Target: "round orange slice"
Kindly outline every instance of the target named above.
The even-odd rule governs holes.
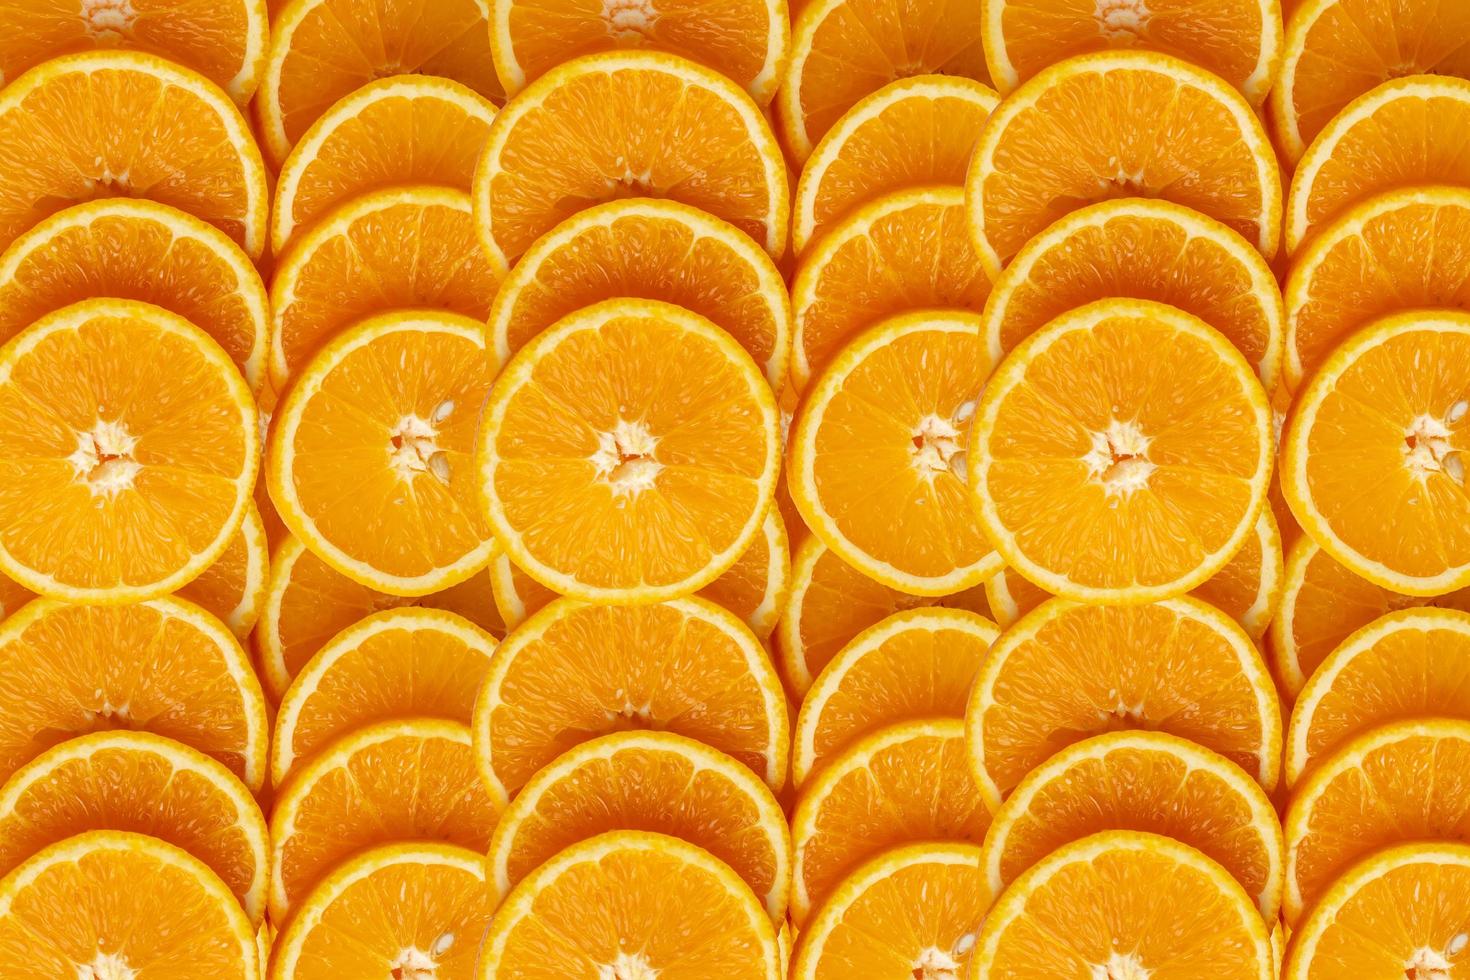
[[[1348,741],[1324,758],[1296,785],[1284,822],[1287,857],[1284,920],[1295,926],[1305,911],[1330,891],[1334,881],[1359,859],[1390,845],[1425,839],[1470,843],[1470,816],[1466,810],[1461,778],[1470,762],[1470,721],[1429,718],[1395,722],[1379,726]]]
[[[50,215],[71,205],[104,196],[148,198],[191,214],[221,229],[255,260],[264,252],[267,227],[267,175],[247,122],[230,98],[204,77],[157,56],[136,51],[105,49],[59,57],[41,64],[6,85],[0,97],[0,145],[6,146],[7,162],[0,176],[0,250]]]
[[[145,301],[175,312],[207,333],[223,347],[254,389],[264,380],[269,311],[265,286],[248,256],[221,230],[188,214],[147,199],[105,198],[73,206],[44,220],[14,240],[0,259],[0,340],[6,340],[45,315],[79,300],[105,296]]]
[[[416,840],[445,842],[482,851],[487,844],[504,799],[492,799],[477,777],[469,730],[463,724],[437,719],[416,718],[368,724],[331,743],[297,771],[278,794],[269,820],[272,851],[269,909],[273,920],[281,923],[331,870],[356,852],[375,845]]]
[[[477,458],[481,486],[494,536],[514,562],[540,582],[562,594],[598,601],[653,601],[702,589],[725,572],[753,542],[772,500],[779,463],[778,415],[774,395],[749,354],[729,335],[698,314],[655,300],[613,299],[580,310],[529,341],[498,376],[483,410]]]
[[[255,404],[246,383],[223,349],[199,328],[162,308],[130,300],[97,299],[77,303],[45,316],[0,349],[0,499],[0,571],[31,591],[73,601],[120,603],[158,597],[194,579],[225,552],[248,511],[260,453]]]
[[[1189,592],[1223,569],[1248,538],[1265,504],[1273,453],[1270,404],[1246,358],[1220,333],[1184,311],[1147,300],[1109,299],[1065,313],[1021,343],[992,374],[975,413],[967,464],[982,529],[1009,565],[1052,593],[1086,601],[1140,602]]]
[[[1431,596],[1470,586],[1470,496],[1466,492],[1464,453],[1470,445],[1470,312],[1415,311],[1381,318],[1344,340],[1300,392],[1287,423],[1282,449],[1281,478],[1283,492],[1300,524],[1321,547],[1350,571],[1383,587],[1406,594]]]
[[[698,845],[732,868],[760,898],[774,922],[784,922],[790,887],[791,842],[785,816],[771,790],[753,772],[734,758],[684,736],[666,732],[621,731],[577,744],[540,770],[518,793],[498,822],[487,852],[491,883],[502,896],[557,853],[578,842],[608,831],[635,830],[662,834]]]
[[[1117,729],[1153,729],[1179,736],[1227,757],[1271,792],[1279,779],[1283,723],[1275,688],[1260,654],[1242,629],[1224,613],[1195,598],[1182,597],[1146,606],[1084,606],[1061,599],[1048,600],[998,637],[978,674],[966,713],[967,738],[973,770],[982,792],[997,805],[1031,770],[1065,747],[1090,736]]]
[[[703,849],[676,838],[636,831],[614,831],[578,843],[556,855],[519,884],[496,912],[484,940],[476,976],[480,980],[511,977],[588,975],[615,980],[680,975],[778,980],[784,975],[776,931],[757,897],[732,869]],[[691,923],[702,924],[692,933]]]
[[[371,722],[398,717],[435,717],[467,724],[471,721],[475,696],[483,681],[496,640],[463,617],[435,608],[399,608],[372,613],[338,633],[307,662],[282,698],[274,725],[271,758],[271,782],[279,787],[296,767],[333,740]]]
[[[1167,200],[1130,197],[1099,202],[1066,214],[1026,243],[996,279],[984,311],[984,328],[992,359],[998,361],[1028,336],[1071,309],[1108,297],[1132,297],[1167,303],[1196,316],[1225,335],[1251,362],[1266,389],[1272,389],[1281,363],[1285,315],[1276,276],[1258,251],[1235,230],[1201,213]]]
[[[491,102],[464,84],[436,75],[402,75],[371,81],[345,95],[309,127],[281,166],[272,206],[271,243],[273,252],[280,256],[298,231],[346,201],[365,192],[394,185],[438,185],[468,192],[472,184],[474,169],[496,110]]]
[[[1114,980],[1139,977],[1166,980],[1208,976],[1215,980],[1271,980],[1275,977],[1268,929],[1250,897],[1224,868],[1189,845],[1154,834],[1123,830],[1098,833],[1057,849],[1019,878],[999,899],[985,918],[970,964],[969,978],[1072,975]],[[1052,924],[1068,923],[1060,933]]]
[[[967,200],[976,250],[986,269],[999,270],[1033,237],[1062,216],[1087,204],[1118,197],[1157,197],[1192,208],[1233,228],[1269,259],[1276,253],[1281,232],[1281,186],[1275,155],[1262,124],[1242,95],[1218,76],[1171,56],[1143,50],[1121,50],[1078,56],[1045,69],[1017,89],[988,119],[978,139],[967,179]]]
[[[268,874],[268,845],[266,821],[248,789],[218,761],[173,740],[142,731],[105,731],[84,735],[58,744],[12,775],[0,791],[0,878],[45,847],[77,834],[95,830],[130,831],[165,840],[201,860],[225,882],[254,923],[262,922]]]
[[[428,313],[396,313],[370,318],[330,341],[308,364],[275,412],[268,444],[266,476],[272,497],[292,534],[337,571],[374,589],[404,595],[427,595],[469,578],[488,564],[494,545],[478,503],[472,455],[479,409],[489,389],[491,372],[480,327],[462,316]]]
[[[774,391],[781,388],[788,367],[791,329],[790,303],[783,277],[767,253],[741,230],[694,207],[669,199],[629,198],[599,204],[577,212],[535,241],[514,266],[493,299],[486,331],[497,358],[503,363],[534,337],[577,309],[614,297],[632,297],[665,301],[702,315],[734,337],[762,368]]]
[[[792,498],[806,525],[843,560],[883,584],[914,594],[945,595],[980,585],[1001,568],[1001,559],[982,534],[966,482],[965,451],[976,403],[992,365],[981,334],[979,316],[973,312],[936,310],[901,314],[871,326],[842,347],[810,385],[789,434],[787,474]]]
[[[709,68],[664,52],[641,49],[590,54],[555,67],[531,84],[496,116],[476,173],[474,197],[477,223],[486,254],[502,267],[513,263],[533,242],[575,212],[612,199],[639,196],[669,198],[707,212],[736,226],[778,259],[785,250],[789,217],[789,186],[784,160],[761,110],[736,83]]]
[[[96,831],[77,835],[47,847],[0,882],[0,979],[17,980],[36,978],[142,978],[158,964],[181,964],[212,980],[257,980],[261,976],[255,929],[225,884],[203,862],[177,847],[146,835],[116,831]]]
[[[789,974],[790,980],[846,980],[851,977],[894,978],[959,977],[974,945],[976,923],[994,898],[979,867],[979,852],[974,844],[959,842],[927,842],[895,848],[876,856],[848,876],[802,928]]]
[[[693,597],[654,604],[630,605],[589,605],[568,599],[552,602],[508,635],[493,654],[489,674],[476,699],[473,727],[480,774],[496,796],[513,796],[535,773],[566,750],[597,735],[630,728],[664,730],[693,738],[740,760],[778,792],[786,783],[790,733],[786,700],[771,662],[755,636],[732,614],[707,600]]]
[[[196,578],[178,590],[175,595],[193,602],[225,623],[243,644],[250,637],[265,599],[269,570],[269,550],[264,523],[257,508],[252,505],[247,509],[245,519],[223,554]]]
[[[979,664],[1000,631],[990,620],[964,609],[918,608],[897,612],[856,635],[821,672],[803,700],[793,732],[792,777],[797,787],[861,737],[889,724],[926,717],[962,717]]]
[[[1253,899],[1267,922],[1276,921],[1282,899],[1284,848],[1277,812],[1261,786],[1230,760],[1193,743],[1160,731],[1116,731],[1092,737],[1061,750],[1026,776],[996,813],[983,847],[982,864],[992,890],[998,894],[1024,872],[1067,843],[1106,830],[1146,831],[1189,844],[1227,869]]]
[[[794,856],[791,918],[801,928],[814,910],[840,887],[841,882],[864,862],[888,847],[924,841],[981,841],[991,820],[991,808],[978,791],[966,763],[963,724],[958,718],[911,720],[880,729],[849,746],[803,786],[791,821]]]
[[[980,82],[961,76],[934,74],[897,79],[860,100],[838,119],[815,146],[800,175],[793,200],[792,245],[797,255],[859,205],[905,187],[962,183],[979,128],[998,102],[996,92]]]
[[[451,188],[426,186],[388,187],[355,197],[327,214],[296,239],[277,267],[271,285],[270,378],[281,392],[321,347],[361,318],[393,310],[438,311],[484,320],[500,277],[477,248],[468,194]]]

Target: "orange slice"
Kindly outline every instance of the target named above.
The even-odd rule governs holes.
[[[400,608],[371,613],[336,635],[306,663],[282,699],[274,725],[271,758],[271,783],[280,787],[294,768],[335,739],[371,722],[398,717],[433,717],[469,724],[476,694],[483,681],[495,643],[493,637],[459,615],[433,608]]]
[[[1026,243],[995,281],[984,311],[984,329],[992,358],[997,362],[1020,342],[1066,311],[1106,297],[1131,297],[1167,303],[1195,316],[1224,334],[1251,362],[1266,389],[1272,389],[1281,363],[1285,315],[1275,274],[1254,247],[1230,227],[1191,209],[1167,200],[1130,197],[1099,202],[1066,214]]]
[[[1034,236],[1065,214],[1092,203],[1118,197],[1159,197],[1199,211],[1235,229],[1269,259],[1276,253],[1281,231],[1281,188],[1276,159],[1261,122],[1241,94],[1217,76],[1168,55],[1134,49],[1083,55],[1044,69],[1009,96],[982,128],[967,178],[967,198],[976,250],[987,269],[999,270]]]
[[[777,980],[783,975],[776,931],[756,896],[729,867],[699,847],[674,838],[635,831],[615,831],[581,842],[561,852],[525,879],[497,910],[484,941],[476,977],[480,980],[509,977],[586,975],[613,978],[700,976]],[[691,923],[701,924],[697,932],[690,932]]]
[[[540,770],[519,792],[502,816],[489,845],[488,864],[492,885],[503,895],[557,853],[578,842],[608,831],[635,830],[663,834],[699,845],[734,870],[761,899],[774,922],[784,922],[790,887],[791,842],[785,816],[771,790],[751,771],[734,758],[679,734],[624,730],[576,745]]]
[[[790,302],[782,275],[766,252],[738,228],[695,208],[669,199],[631,198],[610,201],[579,211],[536,240],[513,267],[495,297],[489,313],[487,335],[498,359],[504,362],[537,335],[576,310],[613,297],[632,297],[665,301],[704,316],[735,338],[763,369],[774,391],[781,389],[789,359],[791,324]]]
[[[178,963],[214,980],[256,980],[260,976],[254,928],[224,883],[201,861],[173,845],[137,833],[98,831],[77,835],[46,848],[0,882],[0,977],[10,980],[39,977],[138,978]]]
[[[847,876],[801,931],[789,975],[792,980],[845,980],[852,977],[959,977],[973,947],[977,917],[988,907],[993,897],[980,870],[978,848],[970,843],[936,842],[907,845],[884,852]]]
[[[1456,843],[1415,843],[1387,849],[1358,863],[1340,877],[1295,932],[1283,975],[1286,980],[1334,980],[1346,976],[1453,976],[1465,948],[1466,911],[1463,897],[1470,888],[1470,847]]]
[[[193,602],[224,622],[242,643],[249,638],[264,602],[269,572],[269,550],[263,521],[257,509],[252,506],[247,509],[245,519],[224,553],[195,579],[176,591],[176,595]]]
[[[958,76],[934,74],[896,79],[859,101],[838,119],[815,146],[800,175],[793,201],[792,242],[797,255],[859,205],[888,193],[908,187],[962,183],[978,129],[999,101],[995,91],[975,80]]]
[[[902,78],[921,75],[952,75],[990,82],[981,45],[982,28],[979,7],[974,4],[952,5],[936,2],[905,5],[897,0],[804,0],[798,5],[792,35],[792,53],[776,97],[776,111],[787,150],[798,164],[807,160],[816,144],[850,108],[886,84]]]
[[[1297,162],[1310,142],[1353,100],[1382,83],[1409,75],[1424,74],[1470,76],[1470,10],[1459,4],[1404,4],[1388,0],[1300,0],[1287,25],[1281,69],[1269,100],[1270,117],[1287,163]],[[1406,133],[1403,147],[1412,147],[1416,141]]]
[[[1118,731],[1099,735],[1064,748],[1028,774],[998,810],[984,844],[981,864],[996,894],[1052,852],[1073,841],[1106,830],[1148,831],[1189,844],[1224,867],[1252,897],[1267,922],[1275,921],[1282,901],[1284,848],[1277,812],[1263,789],[1248,774],[1226,758],[1183,739],[1158,731]]]
[[[256,411],[248,386],[222,348],[191,323],[160,308],[129,300],[97,299],[78,303],[43,317],[0,350],[0,512],[0,571],[31,591],[75,601],[121,603],[157,597],[190,582],[225,552],[246,514],[259,457]]]
[[[6,86],[0,98],[0,144],[7,148],[7,162],[0,176],[0,250],[52,213],[103,196],[148,198],[192,214],[221,229],[256,260],[265,248],[267,217],[267,180],[265,168],[246,121],[228,97],[205,78],[164,59],[143,52],[106,49],[59,57],[37,66]]]
[[[170,739],[142,731],[101,731],[65,741],[45,752],[12,775],[0,792],[0,878],[47,846],[89,830],[135,831],[173,843],[205,863],[228,885],[254,924],[262,921],[268,874],[268,844],[265,817],[247,788],[220,762]]]
[[[498,376],[483,410],[477,461],[491,528],[507,555],[531,576],[560,593],[586,599],[648,601],[679,596],[704,587],[728,569],[753,542],[772,499],[779,462],[776,398],[753,361],[732,337],[701,316],[661,301],[617,298],[582,309],[529,341]]]
[[[363,317],[392,310],[438,310],[483,321],[500,277],[479,252],[474,233],[469,198],[464,192],[445,187],[413,186],[385,188],[356,197],[327,214],[300,236],[281,259],[271,284],[271,334],[269,367],[271,378],[281,392],[323,345]]]
[[[858,634],[822,671],[802,702],[793,733],[792,776],[797,787],[861,737],[889,724],[925,717],[963,717],[969,693],[980,663],[999,632],[995,625],[978,614],[961,609],[919,608],[897,612]]]
[[[998,637],[976,680],[966,714],[967,737],[973,770],[983,793],[998,804],[1030,771],[1064,747],[1090,736],[1118,729],[1155,729],[1193,741],[1232,760],[1271,792],[1279,779],[1283,722],[1275,689],[1261,656],[1242,629],[1224,613],[1196,599],[1182,597],[1148,605],[1117,607],[1081,605],[1062,599],[1049,600]]]
[[[336,740],[298,770],[278,794],[271,816],[272,867],[269,906],[273,921],[281,922],[333,868],[355,853],[374,845],[415,840],[440,841],[479,850],[485,848],[504,800],[493,800],[475,775],[469,731],[464,725],[444,720],[419,718],[370,724]]]
[[[508,635],[493,654],[490,671],[477,697],[472,725],[480,774],[496,796],[513,796],[536,772],[571,747],[596,736],[628,728],[666,730],[703,742],[744,762],[775,791],[786,782],[790,732],[786,701],[773,667],[758,640],[734,615],[704,599],[692,597],[652,605],[589,605],[568,599],[553,602]]]
[[[1184,843],[1149,833],[1109,830],[1063,846],[1022,875],[999,899],[985,918],[971,961],[969,977],[1076,976],[1170,980],[1207,975],[1214,980],[1271,980],[1275,977],[1268,929],[1247,893],[1219,864]]]
[[[496,110],[493,104],[474,90],[452,79],[430,75],[402,75],[370,81],[346,94],[312,124],[282,164],[272,205],[271,242],[273,253],[280,255],[297,232],[356,195],[394,185],[438,185],[469,192],[475,166]]]
[[[1334,881],[1356,861],[1383,847],[1416,840],[1470,842],[1470,815],[1467,811],[1462,776],[1470,762],[1470,720],[1430,719],[1399,721],[1379,726],[1345,743],[1321,760],[1295,788],[1284,822],[1287,856],[1284,920],[1294,926],[1307,908],[1327,894]]]
[[[1138,602],[1186,593],[1219,572],[1246,542],[1264,506],[1273,453],[1270,404],[1246,358],[1220,333],[1186,312],[1147,300],[1109,299],[1065,313],[1021,343],[990,377],[976,412],[967,464],[983,530],[1010,566],[1052,593],[1089,601]]]
[[[44,220],[14,240],[0,259],[0,340],[6,340],[45,315],[76,301],[102,296],[141,300],[171,310],[205,331],[225,349],[254,389],[261,384],[264,374],[269,312],[265,287],[247,255],[219,229],[174,208],[145,199],[106,198],[72,206]]]
[[[572,214],[594,204],[629,196],[667,197],[705,211],[738,227],[777,259],[785,251],[790,193],[784,160],[761,110],[736,83],[708,68],[667,53],[641,49],[588,55],[555,67],[530,85],[495,118],[476,174],[474,198],[481,241],[493,264],[511,265],[533,242]]]
[[[960,311],[921,311],[883,319],[844,345],[809,387],[788,437],[788,481],[792,498],[806,525],[844,560],[877,581],[912,594],[943,595],[980,585],[1001,568],[1001,559],[981,533],[966,482],[965,448],[976,401],[992,366],[984,346],[978,314]]]
[[[272,496],[291,533],[340,573],[377,590],[406,595],[427,595],[467,579],[486,566],[494,546],[477,501],[472,454],[479,408],[490,386],[491,367],[485,355],[483,332],[467,318],[447,314],[405,313],[372,317],[330,341],[303,371],[275,413],[268,445],[266,476]]]
[[[927,840],[980,842],[991,820],[991,809],[976,788],[965,761],[963,722],[958,719],[913,720],[889,726],[858,740],[804,785],[791,819],[794,859],[791,916],[795,924],[802,927],[814,909],[836,891],[844,878],[885,848]]]
[[[278,166],[313,123],[337,101],[366,83],[388,76],[413,74],[442,76],[459,81],[488,99],[500,101],[503,95],[490,58],[486,3],[482,0],[442,0],[423,8],[381,0],[290,0],[273,11],[270,49],[255,105],[262,145]]]
[[[1282,448],[1281,479],[1284,494],[1300,524],[1324,550],[1358,576],[1400,593],[1431,596],[1470,586],[1470,501],[1465,484],[1464,451],[1470,447],[1470,402],[1470,313],[1425,311],[1391,315],[1366,326],[1340,344],[1298,396],[1288,420]]]
[[[981,269],[966,238],[962,190],[953,186],[932,186],[898,191],[868,203],[851,213],[803,254],[790,288],[795,321],[791,368],[792,382],[800,391],[834,359],[840,349],[875,321],[900,312],[943,308],[980,309],[990,288],[989,278]]]

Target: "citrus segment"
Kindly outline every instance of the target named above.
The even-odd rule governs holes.
[[[247,510],[244,520],[222,555],[196,578],[176,591],[177,596],[193,602],[225,623],[243,644],[250,636],[264,602],[269,573],[269,550],[264,523],[257,508],[252,505]]]

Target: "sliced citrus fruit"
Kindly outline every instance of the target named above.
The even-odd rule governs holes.
[[[963,724],[958,718],[910,720],[882,728],[849,746],[803,786],[791,819],[794,859],[791,917],[798,926],[862,863],[888,847],[928,840],[981,842],[991,818],[991,809],[978,791],[966,763]]]
[[[792,499],[808,527],[844,560],[877,581],[912,594],[945,595],[979,585],[1001,568],[1001,559],[982,534],[966,484],[965,449],[975,405],[992,365],[983,341],[978,313],[932,310],[897,315],[874,324],[844,345],[809,386],[788,438],[788,481]]]
[[[100,731],[65,741],[43,753],[11,776],[0,792],[0,878],[46,846],[85,831],[110,830],[143,833],[181,847],[208,865],[227,884],[255,924],[263,918],[268,872],[268,844],[265,817],[247,788],[222,763],[171,739],[141,731]]]
[[[157,56],[136,51],[105,49],[53,58],[6,85],[0,97],[0,145],[6,146],[7,162],[0,176],[0,250],[55,211],[102,196],[141,197],[168,204],[217,226],[256,260],[264,250],[267,227],[267,175],[247,123],[229,97],[200,75]]]
[[[991,284],[975,257],[967,237],[962,190],[956,186],[931,186],[899,190],[863,205],[839,222],[803,255],[790,288],[795,320],[791,368],[792,382],[801,390],[832,360],[844,344],[880,318],[900,312],[942,308],[980,310]]]
[[[472,454],[479,408],[490,386],[490,370],[480,326],[458,315],[410,312],[371,317],[332,340],[310,361],[275,412],[268,447],[266,476],[273,499],[292,534],[341,573],[372,588],[405,595],[426,595],[465,580],[486,566],[494,546],[478,503]]]
[[[1069,310],[1106,297],[1133,297],[1167,303],[1194,315],[1223,333],[1251,362],[1265,387],[1272,388],[1281,363],[1285,315],[1276,277],[1260,253],[1235,230],[1199,212],[1167,200],[1128,197],[1097,202],[1063,216],[1026,243],[996,279],[984,311],[984,328],[992,358],[997,362],[1024,339]]]
[[[761,110],[736,83],[708,68],[667,53],[642,49],[591,54],[560,65],[533,82],[495,117],[475,178],[475,209],[481,240],[491,261],[503,266],[513,263],[537,239],[578,210],[612,199],[633,196],[670,198],[705,211],[740,228],[776,258],[785,251],[789,210],[789,186],[784,160]]]
[[[1310,142],[1354,99],[1384,82],[1415,74],[1470,76],[1470,9],[1458,4],[1406,4],[1390,0],[1300,0],[1287,25],[1281,69],[1269,101],[1270,117],[1287,162],[1297,162]],[[1417,142],[1411,136],[1402,145],[1405,149]]]
[[[173,845],[140,834],[117,831],[94,831],[71,837],[44,849],[0,882],[0,976],[7,980],[38,978],[141,978],[185,963],[188,971],[217,980],[258,980],[256,931],[226,885],[203,862]]]
[[[76,601],[120,603],[156,597],[190,582],[225,552],[248,510],[259,457],[256,409],[248,387],[227,354],[199,328],[162,308],[130,300],[96,299],[77,303],[45,316],[0,350],[0,547],[0,571],[31,591]]]
[[[985,919],[971,961],[970,977],[1083,976],[1109,980],[1138,977],[1173,980],[1205,975],[1217,980],[1271,980],[1274,976],[1269,930],[1247,893],[1221,866],[1189,845],[1156,834],[1122,830],[1098,833],[1063,846],[1026,872],[999,898]]]
[[[1386,846],[1416,840],[1437,840],[1470,843],[1470,820],[1462,778],[1470,763],[1470,721],[1429,718],[1394,722],[1376,727],[1348,741],[1320,761],[1295,788],[1284,822],[1287,856],[1284,920],[1295,926],[1305,910],[1328,892],[1334,880],[1356,861]]]
[[[178,589],[176,594],[195,603],[224,622],[243,643],[251,634],[264,602],[269,572],[269,551],[264,524],[258,510],[252,506],[247,509],[245,518],[224,553],[195,579]]]
[[[723,574],[696,593],[737,614],[762,641],[770,639],[791,588],[791,555],[789,539],[778,508],[771,507],[754,541]]]
[[[1470,312],[1417,311],[1380,318],[1343,341],[1300,392],[1287,423],[1282,449],[1281,478],[1284,495],[1302,527],[1324,550],[1358,576],[1400,593],[1431,596],[1470,586],[1470,497],[1466,489],[1464,454],[1470,443]]]
[[[615,980],[679,975],[777,980],[783,975],[776,930],[753,891],[728,866],[699,847],[676,838],[636,831],[613,831],[571,846],[544,864],[518,885],[496,912],[482,946],[477,978],[587,975]]]
[[[1248,539],[1265,503],[1273,453],[1270,404],[1246,358],[1220,333],[1184,311],[1148,300],[1107,299],[1067,312],[1022,342],[990,377],[975,415],[967,465],[982,528],[1009,565],[1052,593],[1089,601],[1138,602],[1187,592],[1219,572]]]
[[[756,774],[729,755],[673,732],[615,732],[574,746],[539,771],[518,793],[498,822],[488,850],[491,883],[503,895],[558,852],[582,840],[613,830],[638,830],[669,835],[700,846],[732,868],[761,899],[774,922],[784,922],[790,887],[791,842],[785,816],[773,793]]]
[[[1269,791],[1275,788],[1280,772],[1282,721],[1275,689],[1262,658],[1242,629],[1224,613],[1190,596],[1147,605],[1117,607],[1082,605],[1059,599],[1048,600],[999,636],[989,653],[974,686],[966,714],[967,736],[973,769],[982,791],[997,804],[1027,773],[1066,746],[1098,733],[1120,729],[1155,729],[1194,741],[1239,765]]]
[[[371,722],[398,717],[435,717],[468,724],[495,645],[494,638],[468,620],[440,609],[412,607],[383,610],[366,616],[337,634],[304,665],[281,701],[274,726],[271,759],[272,782],[279,787],[294,768],[336,738]]]
[[[997,626],[977,613],[961,609],[918,608],[894,613],[854,637],[821,672],[803,700],[793,733],[792,778],[797,787],[859,738],[889,724],[916,718],[963,717],[970,689],[981,661],[998,634]]]
[[[976,250],[984,266],[995,271],[1008,262],[1028,240],[1067,213],[1097,201],[1120,197],[1159,197],[1200,211],[1236,230],[1268,258],[1275,254],[1281,234],[1281,185],[1275,156],[1262,124],[1241,94],[1215,75],[1173,57],[1149,51],[1122,50],[1080,56],[1042,70],[1002,103],[982,128],[967,178],[967,200]]]
[[[44,220],[14,240],[0,259],[0,340],[6,340],[46,314],[74,302],[93,297],[114,297],[146,301],[173,311],[205,331],[224,348],[255,389],[264,377],[269,312],[265,287],[247,255],[219,229],[174,208],[147,199],[105,198],[73,206]]]
[[[797,255],[847,214],[865,202],[906,187],[963,183],[968,161],[981,125],[999,101],[995,92],[983,83],[962,76],[931,74],[897,79],[860,100],[838,119],[816,145],[801,172],[793,200],[792,245]]]
[[[448,78],[431,75],[403,75],[374,80],[346,94],[310,126],[282,165],[272,205],[271,236],[272,251],[280,256],[297,232],[356,195],[393,185],[437,185],[469,192],[474,169],[496,110],[492,103],[469,87]]]
[[[774,390],[780,390],[789,360],[792,311],[782,275],[766,252],[738,228],[695,208],[669,199],[627,198],[596,205],[574,214],[535,241],[515,265],[493,299],[486,331],[497,358],[506,361],[532,338],[578,309],[615,296],[662,300],[698,313],[730,333],[763,369]]]
[[[484,858],[476,852],[447,843],[417,842],[383,845],[354,856],[335,869],[304,899],[300,908],[277,940],[270,980],[323,980],[331,977],[354,976],[471,978],[480,943],[494,907],[485,880]]]
[[[325,215],[297,239],[278,264],[271,285],[270,377],[281,391],[323,345],[362,317],[394,310],[438,310],[484,320],[499,277],[477,248],[468,194],[448,187],[417,186],[383,188],[355,197]]]
[[[1459,843],[1424,843],[1396,846],[1370,856],[1342,874],[1295,931],[1282,976],[1288,980],[1330,980],[1350,976],[1370,976],[1422,978],[1452,977],[1462,964],[1466,946],[1467,914],[1463,896],[1470,890],[1470,847]]]
[[[786,782],[790,732],[786,701],[771,662],[757,639],[737,617],[708,600],[692,597],[653,605],[588,605],[569,599],[554,601],[511,632],[493,653],[490,671],[476,700],[473,727],[480,774],[496,795],[514,795],[536,772],[567,749],[597,735],[629,728],[667,730],[705,743],[744,762],[776,791]]]
[[[516,564],[556,592],[588,599],[648,601],[682,595],[704,587],[727,570],[754,541],[772,499],[779,462],[778,414],[773,393],[752,359],[731,336],[700,315],[657,300],[614,299],[583,308],[529,341],[498,376],[483,410],[477,458],[481,485],[495,537]]]
[[[269,906],[273,920],[281,923],[329,871],[353,853],[374,845],[415,840],[441,841],[475,849],[485,848],[504,800],[493,800],[477,777],[469,730],[464,724],[438,719],[415,718],[366,724],[331,743],[295,772],[278,794],[271,816],[272,867]]]

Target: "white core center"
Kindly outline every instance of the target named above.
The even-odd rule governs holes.
[[[126,960],[117,954],[105,954],[99,952],[91,963],[77,965],[77,980],[134,980],[137,976],[137,972],[128,966]]]
[[[661,971],[654,968],[642,953],[632,953],[620,952],[612,963],[598,967],[598,980],[656,980]]]
[[[390,434],[388,449],[390,465],[402,480],[411,481],[420,473],[428,473],[445,485],[450,484],[451,470],[448,456],[437,444],[438,428],[452,413],[454,406],[452,401],[444,401],[437,406],[428,420],[415,414],[404,416]]]
[[[138,440],[119,422],[99,419],[89,431],[77,432],[77,449],[67,457],[79,480],[86,483],[94,496],[114,497],[132,487],[141,466],[132,455]]]
[[[931,479],[940,473],[949,472],[965,481],[965,430],[975,409],[973,403],[967,403],[959,408],[954,418],[944,418],[936,414],[925,415],[912,432],[911,458],[914,466],[923,475]]]
[[[1420,947],[1405,965],[1405,977],[1409,980],[1451,980],[1454,965],[1443,952],[1425,947]]]
[[[655,452],[659,441],[642,421],[629,422],[620,419],[610,432],[598,433],[598,447],[591,457],[597,478],[611,486],[616,497],[634,496],[655,486],[658,475],[664,467],[655,459]]]
[[[1152,13],[1144,0],[1096,0],[1094,15],[1097,22],[1100,35],[1111,43],[1128,44],[1135,42],[1145,34]]]
[[[1464,463],[1452,440],[1451,426],[1465,417],[1464,402],[1452,407],[1444,418],[1423,414],[1414,419],[1405,433],[1404,454],[1411,473],[1422,480],[1435,473],[1443,473],[1461,485],[1465,483]]]
[[[921,952],[912,969],[912,976],[917,980],[961,980],[963,971],[963,962],[952,953],[935,947],[929,947]],[[964,945],[963,938],[960,945]]]
[[[603,0],[602,13],[608,35],[620,43],[635,44],[650,36],[658,21],[659,12],[650,0]]]
[[[437,957],[443,955],[453,943],[454,935],[447,933],[437,939],[431,952],[412,947],[404,949],[390,965],[389,977],[393,980],[437,980],[439,975]]]
[[[1108,961],[1104,964],[1093,966],[1091,980],[1148,980],[1152,972],[1145,968],[1137,956],[1131,953],[1121,954],[1115,951],[1109,957]]]
[[[1147,487],[1149,478],[1157,466],[1146,458],[1151,441],[1134,421],[1120,421],[1115,419],[1110,421],[1105,431],[1091,433],[1091,449],[1082,457],[1092,479],[1102,484],[1108,497],[1125,496]]]
[[[79,11],[86,31],[91,38],[102,43],[115,43],[126,38],[132,30],[137,14],[130,0],[81,0]]]

